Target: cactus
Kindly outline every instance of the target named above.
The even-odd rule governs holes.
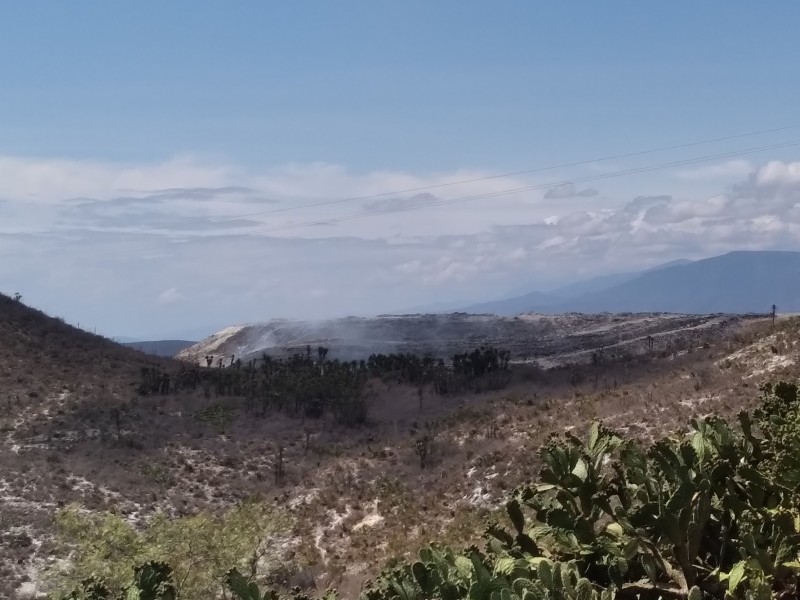
[[[278,596],[273,590],[266,591],[262,594],[257,584],[249,580],[245,577],[237,570],[233,568],[228,574],[226,578],[227,585],[235,600],[278,600]]]
[[[739,429],[716,417],[692,421],[689,435],[661,440],[648,448],[622,438],[598,423],[592,424],[585,442],[572,435],[551,438],[541,450],[541,482],[515,490],[505,507],[510,530],[494,522],[487,528],[485,552],[473,547],[460,552],[434,545],[422,549],[417,560],[385,571],[366,586],[361,600],[607,600],[640,598],[678,600],[759,600],[798,596],[800,568],[800,399],[793,383],[765,387],[762,406],[751,414],[739,414]],[[142,600],[175,600],[175,593],[167,566],[152,562],[137,570],[127,598]],[[235,600],[278,600],[275,591],[263,591],[236,571],[229,572],[226,583]],[[117,600],[99,581],[87,582],[70,599]],[[310,600],[294,589],[292,600]],[[326,600],[336,597],[329,591]]]
[[[552,438],[540,452],[544,466],[539,477],[544,484],[518,489],[506,508],[513,529],[509,532],[493,524],[487,532],[489,551],[514,556],[538,556],[542,546],[551,554],[576,563],[594,584],[628,594],[635,589],[670,595],[694,596],[711,593],[720,586],[719,578],[742,558],[768,577],[787,579],[800,547],[797,484],[800,480],[800,423],[796,386],[784,384],[768,391],[764,407],[753,415],[740,415],[741,434],[719,418],[694,421],[688,439],[664,439],[647,450],[632,442],[625,442],[598,424],[593,424],[585,444],[573,437]],[[749,597],[762,588],[740,588],[736,597]],[[546,568],[539,573],[539,584],[550,579]],[[633,581],[648,581],[647,587]]]
[[[134,568],[133,581],[127,588],[116,592],[111,591],[104,582],[96,578],[84,580],[77,588],[67,595],[63,596],[64,600],[177,600],[177,595],[172,576],[172,570],[168,565],[162,562],[151,561]]]
[[[104,582],[96,578],[91,578],[83,581],[71,592],[64,597],[64,600],[109,600],[113,597]]]
[[[162,562],[151,561],[134,569],[134,582],[128,590],[126,600],[176,600],[177,596],[172,577],[172,570],[168,565]]]

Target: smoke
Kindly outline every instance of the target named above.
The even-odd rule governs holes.
[[[514,319],[485,315],[452,314],[448,315],[406,315],[369,318],[352,317],[315,321],[299,321],[279,320],[244,326],[220,342],[221,334],[216,334],[184,351],[180,357],[202,360],[208,354],[216,356],[235,356],[245,361],[266,354],[277,357],[306,352],[308,347],[315,356],[319,345],[329,349],[328,358],[342,360],[360,360],[379,353],[387,354],[406,352],[418,354],[430,354],[435,357],[448,358],[457,352],[483,345],[498,345],[509,337]]]
[[[606,313],[593,315],[571,313],[558,315],[528,314],[511,317],[455,313],[449,314],[392,315],[369,318],[350,317],[320,321],[274,321],[244,326],[229,335],[230,329],[207,339],[181,353],[180,357],[202,363],[206,355],[211,354],[217,359],[234,355],[244,361],[260,357],[264,352],[274,358],[306,353],[308,347],[315,358],[318,346],[329,348],[328,359],[359,360],[368,358],[372,354],[411,353],[449,360],[455,354],[486,346],[510,351],[513,361],[570,355],[575,360],[578,353],[587,358],[593,349],[611,347],[622,348],[622,344],[633,344],[638,351],[643,351],[642,338],[648,336],[685,335],[689,331],[699,335],[709,327],[713,328],[733,320],[716,316],[645,313],[623,315]]]

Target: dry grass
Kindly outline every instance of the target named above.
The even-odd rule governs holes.
[[[322,588],[337,584],[346,597],[354,597],[367,577],[433,539],[460,546],[474,540],[511,489],[537,476],[537,449],[551,432],[581,431],[593,417],[632,436],[651,439],[682,428],[690,417],[709,413],[730,415],[757,402],[760,381],[797,376],[799,323],[785,320],[773,331],[766,321],[753,321],[670,340],[650,353],[626,354],[594,366],[582,356],[580,363],[547,370],[528,365],[518,366],[506,391],[446,399],[426,392],[421,411],[415,389],[373,381],[369,425],[347,430],[328,419],[303,421],[276,414],[259,420],[246,413],[241,399],[180,395],[139,398],[134,393],[140,367],[159,361],[70,328],[0,296],[0,391],[0,402],[11,403],[2,420],[0,596],[37,589],[40,572],[57,556],[52,541],[52,518],[58,506],[77,501],[90,510],[115,510],[135,521],[161,511],[174,515],[221,510],[255,494],[289,507],[297,518],[295,562],[306,567],[292,576],[292,583]],[[435,432],[431,460],[423,471],[412,444],[422,432]],[[131,403],[118,432],[109,408],[122,401]],[[286,477],[277,482],[273,470],[281,447]]]

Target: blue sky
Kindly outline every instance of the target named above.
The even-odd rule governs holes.
[[[796,27],[800,5],[788,2],[559,2],[135,2],[30,2],[0,4],[0,258],[0,290],[21,292],[35,305],[112,335],[152,336],[266,318],[366,314],[443,300],[489,298],[526,283],[545,287],[596,273],[625,270],[685,256],[698,257],[737,248],[796,247],[792,198],[797,147],[595,182],[548,196],[546,190],[274,234],[262,230],[372,211],[375,204],[347,204],[267,214],[239,222],[234,217],[344,197],[371,195],[795,124],[800,97]],[[390,196],[388,202],[420,204],[464,195],[568,181],[611,171],[797,139],[800,129],[624,160],[610,161],[483,184],[430,190],[432,197]],[[764,180],[777,199],[767,206],[759,189],[742,215],[741,186]],[[679,221],[654,221],[665,209]],[[774,233],[767,222],[781,223],[785,229]]]
[[[180,153],[219,156],[252,165],[324,161],[361,169],[516,168],[556,157],[588,156],[724,132],[794,122],[800,89],[796,73],[798,4],[786,2],[643,3],[639,2],[397,2],[37,2],[5,3],[0,9],[1,152],[15,154],[150,161]]]

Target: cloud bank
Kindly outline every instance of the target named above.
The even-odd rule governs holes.
[[[229,165],[208,164],[186,157],[147,166],[0,156],[0,289],[7,293],[20,291],[30,302],[74,322],[111,334],[148,337],[278,317],[321,317],[352,314],[375,314],[431,302],[464,299],[464,303],[492,298],[523,284],[556,284],[598,274],[646,267],[678,258],[699,258],[737,249],[796,249],[800,240],[800,162],[771,161],[757,166],[723,164],[703,172],[662,173],[647,185],[660,193],[642,193],[632,186],[624,193],[607,193],[566,183],[546,187],[543,180],[515,177],[450,184],[496,174],[471,170],[429,174],[390,172],[353,173],[338,165],[318,164],[275,167],[256,172]],[[542,189],[449,204],[439,202],[535,186]],[[715,182],[718,194],[692,194],[695,181]]]

